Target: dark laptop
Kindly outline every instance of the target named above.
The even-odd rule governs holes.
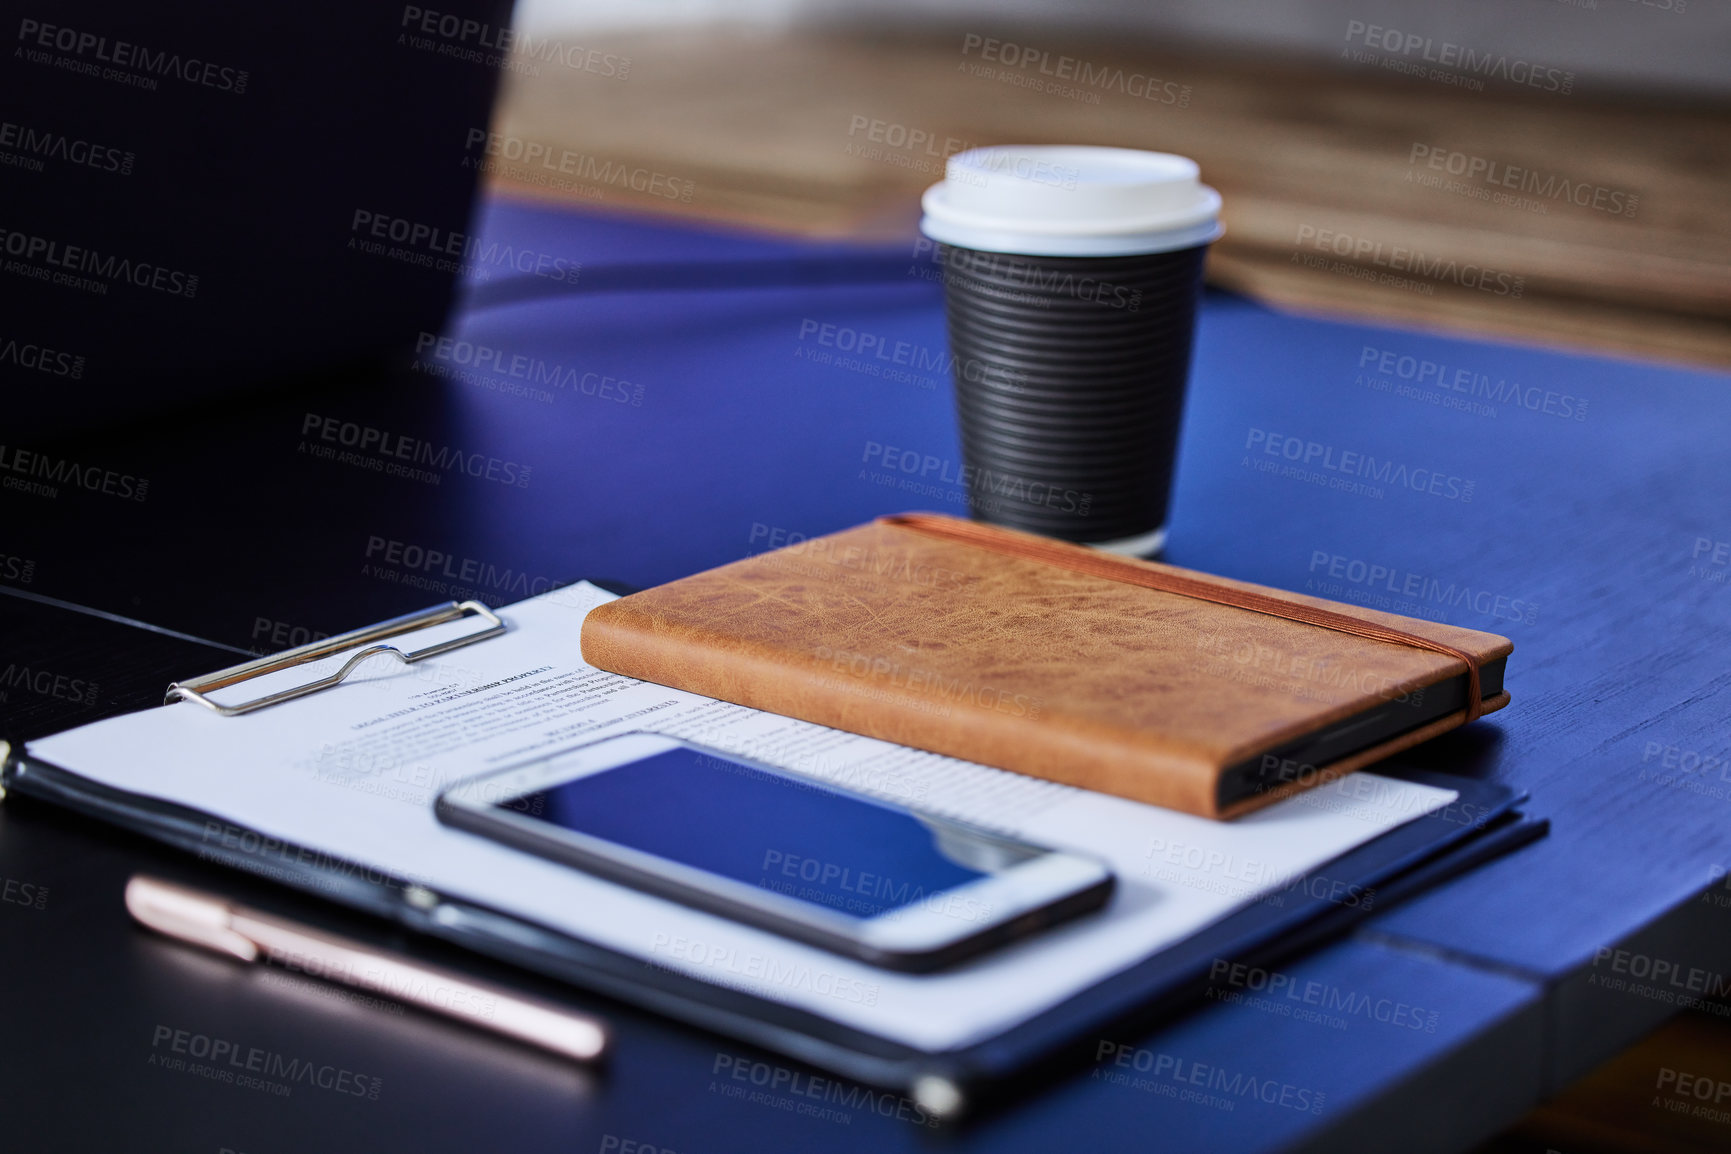
[[[0,84],[0,442],[27,440],[238,393],[329,376],[367,375],[443,323],[468,253],[477,173],[464,163],[466,135],[488,123],[512,0],[435,0],[425,6],[370,0],[317,0],[267,7],[202,0],[152,6],[99,0],[2,0],[7,43]]]

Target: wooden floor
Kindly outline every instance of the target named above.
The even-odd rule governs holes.
[[[1634,1046],[1575,1083],[1476,1154],[1543,1154],[1547,1151],[1567,1151],[1571,1154],[1720,1154],[1731,1149],[1731,1004],[1715,1001],[1701,1009],[1685,1011]]]
[[[945,150],[995,143],[1098,143],[1172,151],[1194,157],[1225,198],[1226,237],[1211,252],[1210,280],[1290,308],[1728,367],[1731,363],[1731,108],[1618,100],[1599,92],[1544,93],[1492,78],[1478,91],[1357,60],[1333,68],[1208,57],[1163,46],[1025,38],[1056,71],[1061,54],[1087,66],[1090,83],[1042,76],[1038,58],[1014,68],[965,48],[964,35],[658,33],[611,37],[601,48],[631,58],[626,80],[536,61],[511,74],[493,128],[504,136],[572,152],[565,171],[498,158],[490,179],[513,191],[831,237],[912,238],[921,190],[940,177]],[[1156,99],[1137,97],[1152,77]]]

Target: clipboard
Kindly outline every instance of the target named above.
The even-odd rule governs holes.
[[[361,663],[376,655],[389,654],[410,665],[506,633],[506,622],[481,602],[468,600],[441,604],[187,680],[169,684],[163,704],[187,699],[226,717],[239,716],[337,686]],[[234,685],[320,661],[352,649],[356,650],[334,673],[236,704],[221,704],[208,695]],[[480,617],[486,625],[470,634],[409,650],[385,642],[393,637],[471,617]]]
[[[983,1041],[942,1053],[922,1050],[747,991],[712,983],[547,927],[513,913],[433,892],[415,882],[315,850],[270,859],[208,843],[203,831],[221,815],[103,785],[31,755],[26,748],[6,756],[0,779],[6,788],[123,827],[176,848],[639,1007],[803,1061],[868,1085],[900,1091],[934,1114],[951,1114],[961,1102],[984,1106],[1044,1070],[1090,1060],[1098,1038],[1149,1026],[1189,1009],[1207,993],[1209,964],[1217,957],[1265,966],[1338,933],[1367,914],[1296,889],[1279,905],[1257,901],[1158,953]],[[1414,820],[1331,861],[1329,876],[1377,889],[1379,913],[1390,902],[1543,835],[1546,825],[1517,812],[1522,796],[1506,787],[1420,771],[1392,774],[1458,791],[1461,809],[1478,816],[1470,825],[1436,812]],[[173,685],[168,697],[177,699],[312,664],[357,648],[342,664],[343,677],[359,663],[359,649],[390,650],[406,664],[500,635],[507,625],[478,603],[448,603]],[[409,649],[383,643],[428,627],[470,618],[480,627],[461,638]],[[326,675],[294,687],[291,697],[275,693],[227,707],[230,717],[336,686],[343,678]]]

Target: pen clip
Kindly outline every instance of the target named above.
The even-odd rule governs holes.
[[[261,955],[257,944],[231,928],[231,910],[226,904],[155,878],[139,875],[130,879],[125,890],[125,904],[132,916],[140,922],[168,936],[232,955],[246,962],[253,962]]]

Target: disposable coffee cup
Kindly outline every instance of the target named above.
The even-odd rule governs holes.
[[[1219,193],[1200,183],[1197,164],[1177,155],[1117,148],[1072,146],[1003,146],[962,152],[947,160],[945,179],[924,193],[922,228],[941,267],[970,511],[981,520],[1135,555],[1152,556],[1164,546],[1173,469],[1188,376],[1205,249],[1221,235]]]

